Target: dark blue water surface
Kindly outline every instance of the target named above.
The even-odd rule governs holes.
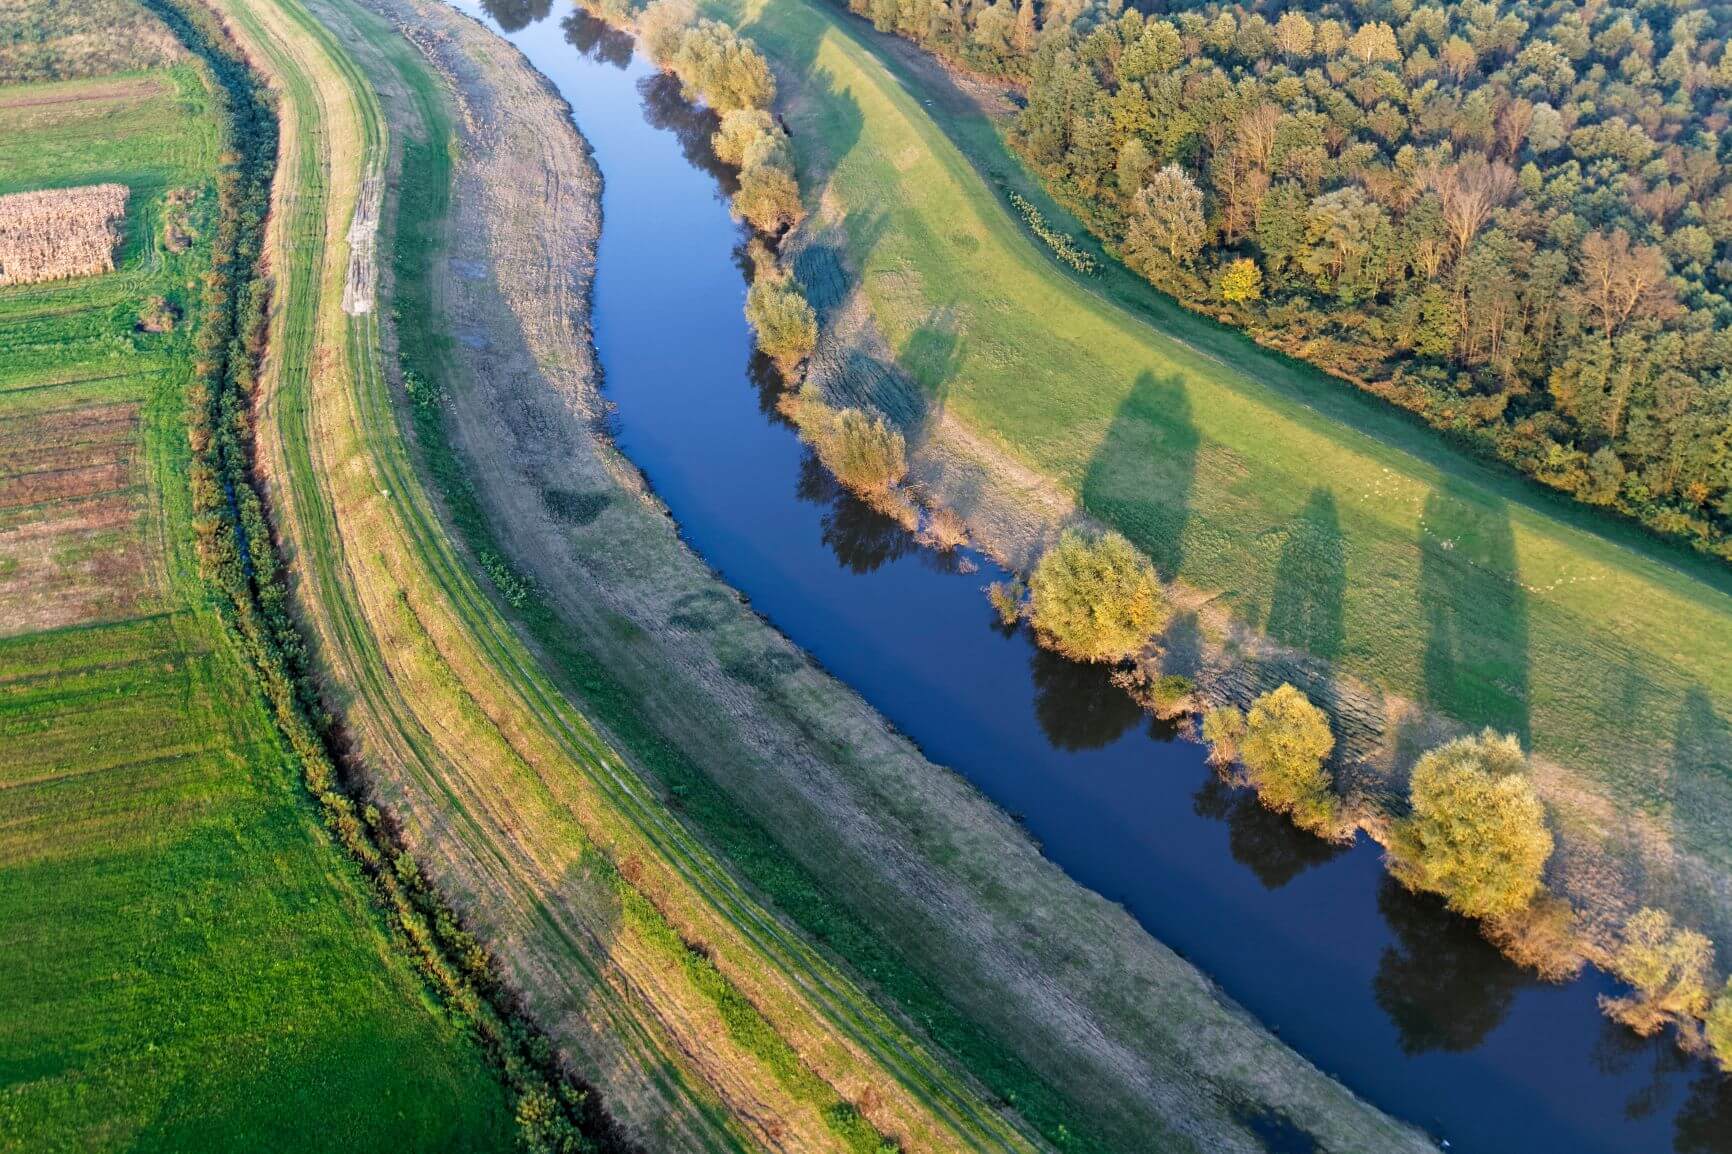
[[[728,216],[721,175],[705,152],[713,121],[685,106],[618,33],[535,0],[493,6],[516,43],[568,99],[606,179],[593,325],[622,448],[644,471],[694,547],[778,627],[864,696],[937,761],[954,767],[1025,824],[1051,857],[1080,882],[1123,904],[1158,938],[1183,953],[1284,1039],[1368,1100],[1469,1152],[1732,1152],[1732,1090],[1701,1063],[1684,1059],[1668,1039],[1641,1040],[1604,1020],[1595,1001],[1614,984],[1596,973],[1564,986],[1541,985],[1504,960],[1467,924],[1387,881],[1375,845],[1331,849],[1214,781],[1199,746],[1164,735],[1099,673],[1040,652],[1023,633],[1000,630],[980,589],[1003,574],[979,557],[976,572],[915,547],[903,532],[837,491],[771,408],[775,384],[753,370],[751,337],[743,319],[742,231]]]

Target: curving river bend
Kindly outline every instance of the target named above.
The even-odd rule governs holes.
[[[1200,746],[1170,739],[1097,671],[1062,661],[998,626],[980,588],[1003,575],[985,558],[971,557],[975,572],[919,548],[902,530],[836,489],[773,409],[775,384],[753,369],[752,340],[743,318],[742,229],[731,219],[707,142],[714,121],[688,107],[622,37],[581,14],[532,18],[549,5],[529,2],[502,32],[559,88],[593,149],[606,183],[592,322],[621,448],[645,473],[695,549],[788,636],[867,699],[936,761],[952,766],[1024,823],[1048,855],[1079,881],[1122,903],[1157,937],[1189,958],[1290,1044],[1365,1098],[1468,1152],[1732,1154],[1732,1085],[1661,1038],[1642,1040],[1601,1017],[1595,999],[1614,985],[1596,972],[1564,987],[1540,984],[1503,959],[1470,925],[1386,879],[1374,844],[1334,850],[1217,783]],[[451,1],[498,29],[478,0]]]

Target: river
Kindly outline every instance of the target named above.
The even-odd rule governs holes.
[[[707,154],[708,115],[689,109],[620,34],[544,0],[501,3],[504,31],[569,101],[606,181],[592,320],[619,443],[670,508],[688,542],[777,627],[868,700],[937,762],[952,766],[1018,819],[1070,876],[1125,906],[1155,936],[1186,956],[1285,1040],[1369,1101],[1466,1151],[1732,1154],[1732,1085],[1663,1038],[1643,1040],[1602,1018],[1595,1001],[1616,985],[1596,972],[1563,986],[1541,984],[1507,962],[1464,921],[1387,880],[1375,844],[1330,848],[1217,782],[1200,747],[1154,725],[1098,672],[1039,651],[1025,632],[999,628],[981,587],[1004,575],[986,558],[942,559],[833,486],[772,407],[775,383],[755,368],[743,314],[742,231],[726,210],[725,179]],[[475,0],[453,2],[499,28]]]

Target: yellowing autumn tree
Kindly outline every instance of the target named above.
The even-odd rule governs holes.
[[[1527,760],[1516,738],[1487,730],[1479,736],[1459,739],[1426,753],[1413,768],[1410,787],[1411,816],[1396,825],[1391,845],[1391,870],[1405,885],[1441,895],[1452,909],[1471,917],[1502,918],[1521,912],[1540,893],[1543,869],[1553,849],[1553,838],[1546,826],[1544,810],[1527,774]]]

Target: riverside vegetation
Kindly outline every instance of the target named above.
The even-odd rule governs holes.
[[[849,0],[852,10],[972,68],[1017,80],[1028,92],[1010,138],[1060,198],[1135,269],[1178,298],[1410,410],[1449,435],[1589,504],[1614,508],[1699,549],[1732,559],[1732,366],[1724,333],[1732,319],[1732,187],[1716,154],[1715,127],[1732,101],[1732,19],[1725,10],[1612,3],[1587,10],[1525,2],[1440,5],[1372,0],[1210,4],[1150,14],[1107,0],[998,0],[956,12],[934,0]]]
[[[593,388],[583,309],[597,226],[597,175],[562,105],[511,48],[445,5],[414,0],[293,2],[224,5],[240,37],[282,94],[284,194],[274,236],[278,284],[256,446],[279,530],[301,559],[299,608],[319,640],[320,671],[348,691],[341,714],[356,775],[377,793],[429,882],[457,898],[477,938],[497,946],[515,998],[546,1027],[559,1058],[597,1084],[624,1139],[652,1148],[735,1150],[779,1145],[818,1150],[1033,1148],[1018,1119],[1003,1114],[775,914],[675,817],[674,806],[581,710],[566,668],[544,664],[516,629],[543,616],[548,590],[516,574],[480,507],[484,486],[464,480],[453,440],[478,436],[469,354],[437,318],[461,290],[501,343],[529,353],[483,378],[490,387],[513,375]],[[373,253],[354,221],[377,221],[386,297],[376,303],[351,291],[355,253]],[[446,256],[494,265],[488,277],[447,285]],[[572,1119],[584,1138],[605,1143],[608,1133]],[[592,689],[609,671],[584,668],[580,685]],[[648,516],[639,523],[659,542],[670,539]],[[385,191],[376,215],[366,208],[369,189]],[[502,248],[541,259],[497,260]]]
[[[487,328],[500,349],[454,346],[444,386],[441,421],[458,434],[477,488],[445,487],[459,511],[475,496],[483,508],[456,518],[466,537],[532,573],[522,623],[570,676],[582,701],[627,741],[621,752],[668,786],[681,817],[719,845],[752,883],[867,978],[876,995],[899,1007],[1050,1142],[1062,1148],[1255,1148],[1249,1123],[1233,1104],[1259,1101],[1332,1146],[1402,1149],[1424,1140],[1358,1103],[1219,999],[1199,976],[1116,910],[1059,875],[1000,812],[882,730],[865,705],[793,655],[768,627],[735,604],[688,553],[669,554],[669,524],[648,516],[634,473],[580,417],[597,405],[594,382],[577,381],[565,404],[548,404],[547,386],[520,381],[513,326]],[[907,454],[896,426],[860,408],[853,424],[896,451],[863,453],[871,477],[897,477]],[[1047,969],[1046,948],[998,939],[997,929],[1009,915],[1040,927],[1040,941],[1088,943],[1059,970]],[[512,197],[486,198],[487,210],[462,209],[473,222],[522,220]],[[591,82],[604,102],[621,84],[595,76],[572,90],[581,122]],[[668,116],[666,81],[638,82],[657,119]],[[567,36],[581,48],[602,38],[592,20],[567,19]],[[681,111],[683,148],[697,147],[706,115]],[[1127,982],[1170,991],[1156,1001],[1126,996]],[[557,345],[543,362],[564,377],[569,355]],[[1066,1032],[1079,1013],[1095,1024],[1085,1041]],[[535,515],[545,501],[561,522],[550,532]],[[644,223],[627,211],[616,226],[628,237]],[[1253,1069],[1275,1078],[1274,1093],[1244,1076]],[[749,263],[761,267],[771,239],[760,237]],[[492,415],[502,411],[527,413],[504,428]],[[952,533],[935,512],[923,530]],[[1029,1004],[1016,991],[1036,986],[1046,992]],[[473,311],[459,307],[456,324],[475,324]],[[403,324],[425,312],[406,303]],[[908,499],[899,483],[885,497]],[[417,338],[404,349],[438,347]],[[417,377],[437,379],[418,361]]]
[[[1300,817],[1308,827],[1338,837],[1350,837],[1356,828],[1370,830],[1390,847],[1392,872],[1413,886],[1439,889],[1457,910],[1475,906],[1472,898],[1455,892],[1447,882],[1436,879],[1450,875],[1443,863],[1403,863],[1401,856],[1404,849],[1411,851],[1414,843],[1399,843],[1393,834],[1410,809],[1422,799],[1435,806],[1447,807],[1447,798],[1458,800],[1475,792],[1471,790],[1445,791],[1446,800],[1428,795],[1422,775],[1418,792],[1411,778],[1402,786],[1402,796],[1386,810],[1384,802],[1372,802],[1368,808],[1358,808],[1367,801],[1361,796],[1352,807],[1342,807],[1341,800],[1324,787],[1329,775],[1303,770],[1311,759],[1307,756],[1285,764],[1284,771],[1264,779],[1277,784],[1268,796],[1276,808]],[[1591,939],[1583,937],[1568,901],[1548,891],[1536,891],[1531,901],[1521,904],[1519,912],[1503,914],[1485,923],[1488,934],[1514,957],[1534,966],[1547,975],[1560,977],[1576,971],[1584,956],[1630,982],[1635,991],[1634,999],[1651,1007],[1656,999],[1653,980],[1637,967],[1619,961],[1628,934],[1599,935]],[[1042,436],[1026,413],[1031,407],[1026,383],[1022,387],[1023,399],[1011,403],[983,391],[980,379],[956,376],[936,381],[921,380],[920,384],[948,389],[950,404],[968,420],[983,419],[986,426],[1025,445],[1031,439],[1038,442]],[[1150,178],[1131,187],[1141,199],[1148,220],[1163,213],[1205,227],[1211,223],[1212,202],[1197,194],[1183,166],[1175,162],[1137,170]],[[1470,815],[1451,811],[1444,823],[1449,835],[1478,839],[1478,851],[1488,861],[1522,858],[1524,839],[1529,853],[1552,836],[1541,825],[1537,834],[1532,824],[1516,820],[1506,823],[1502,829],[1476,829]],[[1145,516],[1140,504],[1161,499],[1140,492],[1132,503],[1115,500],[1094,510],[1110,523],[1136,530],[1133,536],[1138,546],[1160,559],[1183,556],[1188,564],[1180,576],[1190,576],[1191,560],[1166,525],[1166,513],[1158,510],[1145,521],[1126,521],[1130,516]],[[822,157],[823,171],[832,174],[825,196],[841,192],[839,206],[854,204],[863,211],[864,206],[850,199],[853,190],[846,181],[852,179],[855,188],[865,187],[882,175],[865,166],[881,162],[876,156],[847,167],[859,153],[853,153],[843,160],[844,169],[837,169],[838,157],[825,155],[824,117],[831,111],[819,100],[803,109],[808,123],[816,128],[816,137],[796,137],[796,146],[805,141],[815,160]],[[803,61],[811,58],[806,38],[816,35],[814,25],[831,30],[829,44],[835,43],[835,25],[825,18],[814,14],[808,19],[808,7],[803,5],[773,4],[777,18],[766,21],[761,12],[752,26],[755,36],[772,47],[773,52],[787,50]],[[1050,30],[1037,20],[1035,25],[1041,42],[1051,54],[1062,50],[1050,46],[1055,44],[1076,49],[1094,27],[1136,26],[1141,17],[1131,14],[1121,20],[1103,18],[1102,11],[1067,13],[1054,8],[1050,13]],[[1484,708],[1488,698],[1454,693],[1428,656],[1426,663],[1428,686],[1424,699],[1431,705],[1439,705],[1470,722],[1496,716],[1503,711]],[[1227,295],[1242,301],[1261,299],[1266,283],[1267,267],[1256,261],[1234,255],[1229,266],[1223,269],[1221,279]],[[928,173],[927,183],[909,183],[916,178],[904,176],[897,186],[905,190],[919,188],[910,195],[916,203],[900,210],[904,215],[919,216],[949,197],[948,208],[953,211],[958,198],[948,173],[933,180]],[[904,281],[887,313],[876,308],[885,298],[874,295],[875,319],[896,326],[888,335],[893,341],[905,338],[918,316],[909,316],[908,305],[919,308],[919,298],[908,293]],[[1592,278],[1594,269],[1622,278],[1630,269],[1618,264],[1619,256],[1601,247],[1602,241],[1586,240],[1580,264],[1571,266],[1579,291],[1584,273]],[[1176,682],[1161,685],[1163,692],[1158,695],[1151,689],[1159,682],[1145,667],[1149,662],[1139,662],[1137,668],[1122,671],[1126,685],[1151,687],[1140,696],[1152,702],[1157,696],[1189,703],[1193,698],[1189,686]],[[884,100],[872,94],[874,112],[885,112],[884,121],[868,117],[868,132],[875,128],[891,134],[904,130],[903,125],[916,120],[919,113],[907,111],[907,102]],[[992,147],[964,117],[951,126],[955,139],[976,164],[994,165]],[[1658,1018],[1678,1027],[1679,1041],[1688,1048],[1699,1048],[1714,1032],[1705,1032],[1703,1019],[1695,1011],[1661,1014]],[[1170,230],[1147,231],[1148,251],[1163,247],[1174,268],[1185,264],[1188,241]],[[879,24],[928,43],[931,30],[948,26],[940,19],[927,24],[916,18],[900,25],[883,9],[871,13]],[[1026,593],[1026,587],[993,590],[994,601],[1009,618],[1025,613],[1022,600]],[[1442,182],[1458,181],[1459,185],[1450,195],[1461,193],[1461,187],[1472,185],[1480,162],[1469,157],[1459,162],[1463,166],[1438,179]],[[1522,788],[1496,784],[1506,778],[1502,771],[1486,772],[1488,785],[1476,795],[1489,798],[1506,798],[1523,792]],[[914,265],[921,275],[949,285],[957,270],[947,273],[939,270],[936,258],[914,257]],[[1587,755],[1584,759],[1591,766],[1606,753],[1605,748],[1594,750],[1589,731],[1577,730],[1574,756]],[[1624,1014],[1617,999],[1607,1000],[1607,1012],[1645,1028],[1652,1028],[1653,1016]],[[871,232],[881,250],[887,254],[907,239],[882,229]],[[1693,403],[1687,407],[1693,415],[1708,412],[1707,425],[1689,427],[1713,430],[1723,427],[1723,422],[1715,423],[1713,398],[1707,398],[1705,408]],[[876,81],[860,84],[858,71],[850,71],[850,97],[859,101]],[[1698,544],[1713,548],[1714,534],[1698,524],[1691,531]],[[1203,550],[1205,565],[1220,561],[1229,550],[1218,550],[1212,543]],[[1499,695],[1526,695],[1525,685],[1505,682],[1495,691]],[[1533,811],[1517,803],[1496,812],[1500,819]],[[868,248],[856,255],[875,262],[895,259]],[[1586,309],[1584,294],[1574,289],[1570,307]],[[993,169],[995,177],[1015,183],[1015,178],[1000,165]],[[1710,1020],[1721,1021],[1726,1017],[1726,1007],[1718,1006],[1710,1012]],[[1094,472],[1105,468],[1108,462],[1091,464],[1088,485],[1095,486]],[[1391,667],[1363,666],[1380,678],[1387,676]],[[1691,615],[1687,610],[1678,609],[1679,615],[1670,618],[1672,628]],[[1108,287],[1114,299],[1126,299],[1130,296],[1114,285]],[[806,410],[819,413],[830,403],[819,399]],[[1712,317],[1697,316],[1698,332],[1711,333],[1713,328],[1700,328]],[[973,190],[961,193],[964,203],[978,204]],[[1676,1007],[1692,1004],[1690,999],[1661,999]],[[1158,664],[1160,657],[1157,647],[1151,647],[1145,655]],[[827,66],[835,68],[840,57],[832,52],[826,56]],[[1616,250],[1620,241],[1611,233],[1603,243]],[[1700,51],[1711,51],[1717,42],[1710,39],[1699,44]],[[1256,451],[1269,457],[1272,443],[1267,441]],[[1037,451],[1032,462],[1043,469],[1053,463],[1042,461]],[[1037,91],[1031,88],[1029,108],[1035,110]],[[1102,61],[1116,60],[1116,51],[1105,51]],[[1652,260],[1652,253],[1633,256],[1637,262]],[[1015,122],[1024,127],[1030,122],[1027,113]],[[1451,663],[1456,672],[1466,672],[1466,665]],[[1475,644],[1463,641],[1463,651],[1478,648]],[[1468,279],[1455,282],[1466,293]],[[1443,872],[1437,876],[1426,874],[1431,867]],[[1215,369],[1203,369],[1204,378],[1215,374]],[[1430,875],[1437,884],[1429,887],[1424,880]],[[1524,699],[1516,707],[1525,711],[1529,707]],[[996,251],[988,260],[1004,261]],[[1153,416],[1157,424],[1171,414]],[[917,134],[926,131],[916,125],[910,130]],[[1444,542],[1443,549],[1455,545],[1454,539]],[[1675,934],[1689,934],[1695,931],[1676,929]],[[1257,772],[1246,766],[1247,779]],[[1132,261],[1147,266],[1126,250]],[[1498,736],[1481,741],[1502,741],[1504,737]],[[1320,767],[1324,761],[1321,753],[1315,758]],[[1539,857],[1543,863],[1549,855],[1549,849]],[[1327,655],[1341,656],[1338,647]],[[852,58],[844,67],[856,68]],[[1396,443],[1403,443],[1403,435],[1396,435]],[[1661,310],[1670,319],[1673,315],[1668,309]],[[801,394],[815,391],[808,385]],[[1510,564],[1507,557],[1495,564]],[[1535,592],[1550,592],[1556,585]],[[1103,16],[1112,17],[1116,14],[1106,10]],[[1712,1002],[1700,1001],[1705,1010]],[[1475,777],[1469,784],[1483,784]],[[970,258],[962,257],[960,263],[967,264]],[[1013,139],[1021,128],[1011,130]],[[1583,333],[1592,327],[1584,322]],[[1107,66],[1097,61],[1089,66]],[[1243,491],[1245,486],[1235,486],[1235,491]],[[1519,577],[1510,576],[1507,580],[1520,581]],[[1634,306],[1631,317],[1641,310]],[[887,111],[887,106],[895,106],[895,112]],[[909,155],[906,146],[900,157]],[[1702,651],[1711,663],[1716,660]],[[1324,744],[1325,753],[1333,742]],[[748,8],[747,18],[756,10]],[[979,13],[971,10],[970,19]],[[1475,559],[1466,563],[1479,565]],[[1470,617],[1476,610],[1467,609]],[[1024,13],[1034,10],[1025,6]]]

